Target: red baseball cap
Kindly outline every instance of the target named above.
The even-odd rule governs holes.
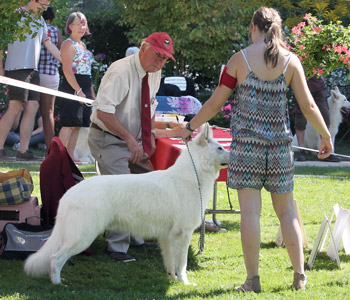
[[[168,57],[175,61],[176,61],[172,54],[173,54],[173,45],[172,40],[169,35],[165,32],[155,32],[146,38],[145,41],[149,43],[155,52]]]

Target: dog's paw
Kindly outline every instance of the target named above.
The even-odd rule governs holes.
[[[177,281],[178,280],[177,276],[173,273],[168,273],[168,275],[171,281],[172,280]]]

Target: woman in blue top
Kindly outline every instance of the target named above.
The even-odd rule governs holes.
[[[194,118],[187,125],[182,134],[183,140],[188,141],[192,131],[217,114],[230,95],[237,82],[236,96],[231,123],[231,133],[233,138],[231,148],[231,156],[228,173],[228,185],[232,188],[237,189],[241,213],[241,238],[247,277],[246,281],[234,289],[238,291],[252,291],[257,293],[261,291],[258,268],[259,264],[261,196],[261,191],[263,187],[270,192],[274,209],[280,221],[284,240],[294,271],[293,289],[305,289],[306,279],[304,272],[304,260],[302,236],[293,197],[293,185],[294,163],[291,145],[292,136],[289,125],[286,94],[288,85],[291,85],[297,100],[306,118],[322,137],[318,158],[327,158],[333,150],[330,134],[317,106],[309,91],[302,66],[298,58],[286,49],[282,40],[282,23],[278,12],[271,8],[262,7],[253,14],[250,31],[253,44],[232,56],[222,74],[219,85],[210,98]]]
[[[70,37],[64,41],[61,47],[62,65],[64,76],[61,89],[62,91],[91,99],[95,99],[91,74],[91,66],[94,61],[93,54],[87,50],[86,45],[80,40],[84,36],[90,34],[87,23],[86,17],[81,12],[75,12],[70,15],[67,21],[65,31]],[[74,101],[66,99],[61,99],[60,112],[60,119],[62,127],[59,134],[59,137],[66,148],[73,161],[75,161],[74,152],[80,128],[81,127],[89,127],[90,123],[91,108],[84,104]]]

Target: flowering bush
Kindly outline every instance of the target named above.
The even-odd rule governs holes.
[[[316,74],[317,76],[330,74],[329,72],[339,67],[343,67],[350,68],[350,27],[344,27],[339,20],[338,22],[325,25],[322,25],[322,21],[318,20],[310,14],[306,14],[303,19],[305,20],[292,29],[292,33],[289,38],[291,50],[298,56],[303,66],[305,73],[308,78],[312,77]]]
[[[228,101],[227,99],[226,105],[222,107],[220,111],[210,122],[211,125],[214,125],[222,127],[229,128],[230,126],[231,117],[232,113],[232,108],[234,104],[234,99],[229,99]]]
[[[95,56],[95,62],[92,66],[92,72],[93,84],[95,92],[97,92],[100,82],[103,76],[107,70],[108,66],[107,64],[103,63],[103,62],[106,58],[106,54],[102,53],[100,53]]]

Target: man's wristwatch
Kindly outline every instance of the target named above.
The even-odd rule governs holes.
[[[190,132],[194,132],[194,131],[190,126],[190,122],[187,122],[186,125],[186,129],[190,131]]]

